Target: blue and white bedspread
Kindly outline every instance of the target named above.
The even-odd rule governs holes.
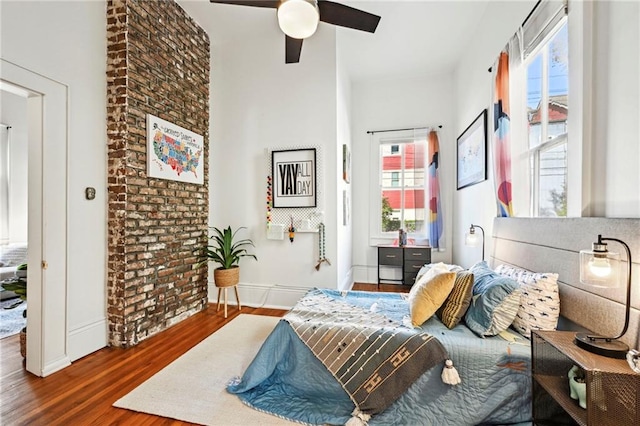
[[[531,402],[530,349],[528,341],[520,339],[517,344],[498,337],[480,339],[462,324],[449,331],[435,316],[422,325],[423,331],[437,338],[453,361],[463,382],[455,387],[441,382],[441,366],[430,369],[416,380],[403,394],[382,412],[372,417],[368,422],[369,426],[384,425],[437,425],[526,424],[531,421]],[[239,382],[228,386],[228,391],[238,395],[244,403],[255,408],[299,423],[317,425],[344,425],[350,418],[355,405],[341,385],[300,339],[287,321],[281,320],[267,339]],[[324,295],[385,316],[395,322],[400,322],[410,313],[405,294],[322,290]]]

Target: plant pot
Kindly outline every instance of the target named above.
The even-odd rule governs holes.
[[[239,267],[235,266],[233,268],[227,269],[218,268],[214,270],[214,279],[216,287],[229,287],[237,285],[239,281]]]
[[[20,352],[22,357],[26,359],[26,338],[27,330],[25,326],[20,332]]]
[[[580,370],[578,366],[573,366],[568,374],[570,393],[570,397],[575,400],[578,400],[579,406],[584,409],[588,408],[587,407],[586,402],[586,382],[579,382],[576,380],[576,376]]]

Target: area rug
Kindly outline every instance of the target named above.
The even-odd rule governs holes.
[[[291,425],[296,424],[265,413],[257,411],[243,404],[238,397],[226,392],[226,386],[229,380],[235,376],[241,376],[252,360],[266,338],[281,318],[255,315],[241,314],[128,394],[112,404],[117,407],[204,425],[228,426],[237,425]]]
[[[14,299],[10,299],[0,302],[0,339],[14,335],[20,332],[21,329],[26,326],[26,318],[23,317],[23,313],[26,308],[26,302],[21,303],[17,306],[11,309],[7,309],[20,302],[20,299],[16,298]]]

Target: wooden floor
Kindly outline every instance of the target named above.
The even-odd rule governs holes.
[[[0,339],[0,424],[6,426],[25,425],[184,425],[188,423],[112,407],[114,402],[125,395],[241,313],[234,308],[230,307],[228,319],[224,319],[222,310],[217,313],[213,303],[204,311],[129,349],[105,348],[74,362],[68,367],[45,378],[37,377],[25,371],[19,348],[19,335]],[[275,316],[282,316],[286,311],[271,309],[243,307],[242,313]],[[380,286],[380,291],[406,292],[410,289],[396,285]],[[375,284],[354,284],[354,290],[378,290]]]
[[[222,309],[217,313],[213,303],[207,309],[130,349],[105,348],[74,362],[68,367],[45,378],[37,377],[25,371],[19,349],[19,335],[0,339],[0,389],[1,393],[0,424],[4,426],[25,425],[188,425],[188,423],[112,407],[114,402],[125,395],[234,318],[240,314],[235,307],[229,306],[229,316],[225,321]],[[283,316],[286,310],[243,307],[241,313],[275,316]]]

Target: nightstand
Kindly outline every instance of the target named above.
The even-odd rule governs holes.
[[[591,353],[580,348],[573,343],[575,332],[561,331],[547,331],[533,330],[532,335],[532,402],[534,425],[580,425],[607,426],[640,425],[640,375],[633,372],[625,360],[609,358]],[[571,399],[567,374],[574,365],[579,367],[585,372],[587,409],[580,408],[577,400]]]
[[[378,247],[378,286],[384,282],[388,282],[406,285],[413,285],[417,274],[424,264],[430,263],[431,259],[431,248],[428,246],[402,246],[404,247],[386,245],[382,245]],[[380,273],[381,267],[397,269],[402,278],[394,279],[381,278]]]

